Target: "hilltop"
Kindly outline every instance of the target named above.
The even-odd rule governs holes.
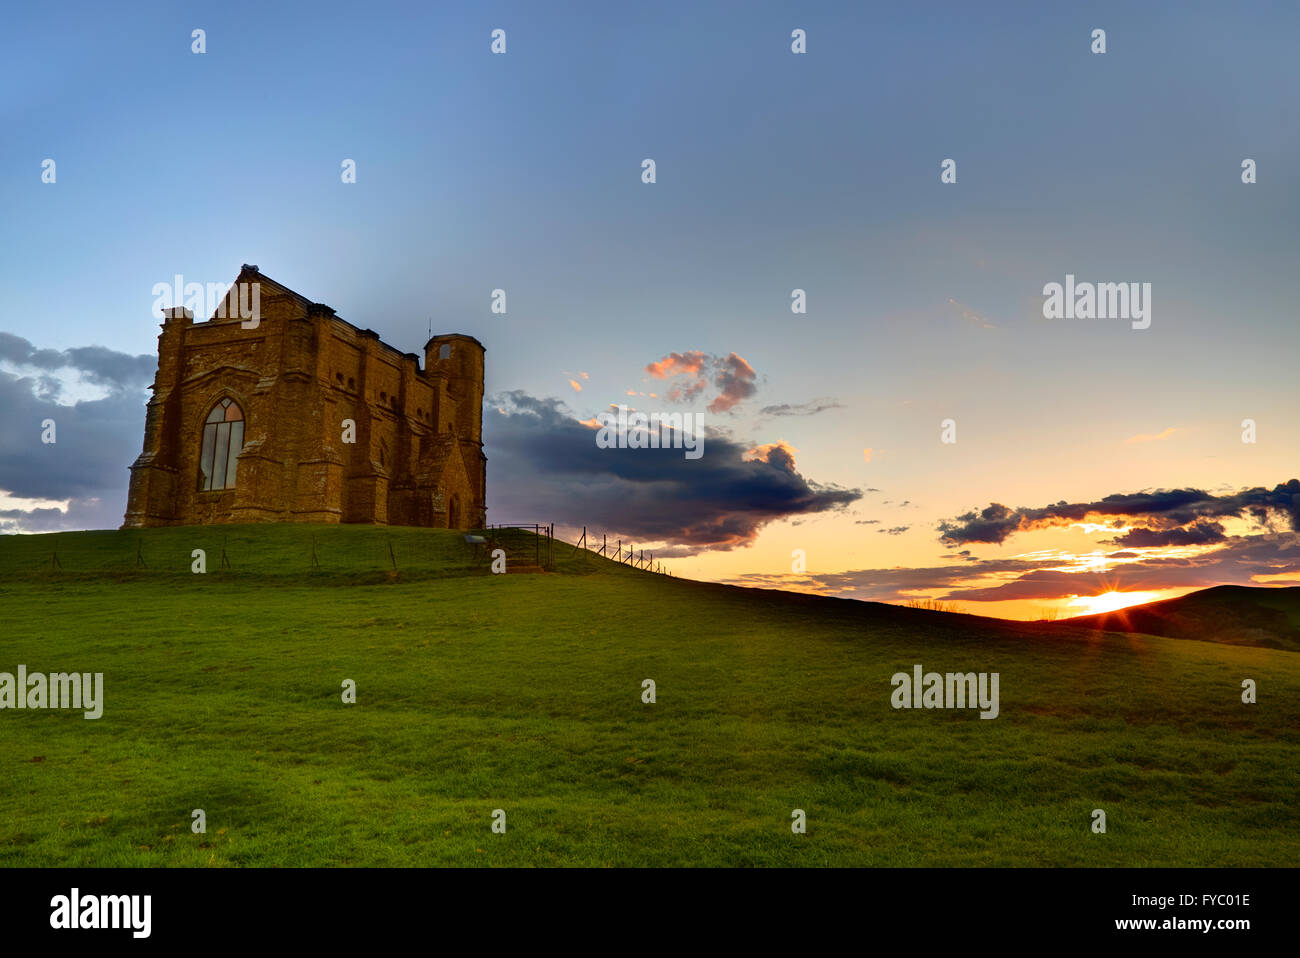
[[[103,717],[90,721],[69,710],[0,710],[0,865],[212,866],[401,865],[1290,865],[1300,856],[1300,658],[1287,651],[1102,633],[1061,623],[1015,622],[683,580],[639,571],[557,544],[555,573],[490,575],[456,532],[368,527],[268,526],[180,528],[0,538],[0,596],[6,615],[0,670],[103,672]],[[1000,673],[1000,715],[986,722],[973,710],[894,710],[890,677],[920,665],[926,670]],[[207,574],[190,573],[192,549],[207,549]],[[1242,679],[1258,683],[1258,705],[1241,703]],[[793,810],[807,813],[807,835],[791,833]],[[207,833],[191,832],[192,810],[204,809]],[[491,832],[494,809],[509,816],[505,835]],[[1089,829],[1097,808],[1107,812],[1106,834]],[[344,680],[356,682],[356,705],[341,701]],[[643,702],[646,679],[655,682],[656,702]]]
[[[1129,607],[1111,612],[1060,620],[1061,627],[1094,629],[1111,632],[1140,633],[1158,636],[1300,652],[1300,587],[1268,588],[1225,585],[1203,590],[1172,599]]]

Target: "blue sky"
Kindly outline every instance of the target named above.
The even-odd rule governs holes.
[[[935,523],[991,501],[1027,506],[1173,486],[1223,490],[1288,481],[1300,443],[1294,376],[1300,344],[1292,279],[1298,250],[1300,82],[1293,51],[1300,15],[1293,4],[904,5],[755,3],[533,4],[71,4],[15,8],[6,27],[0,169],[1,330],[48,351],[97,346],[132,357],[155,352],[154,283],[231,281],[245,261],[404,350],[420,350],[427,331],[472,333],[488,347],[488,390],[563,400],[576,419],[655,386],[644,367],[675,351],[742,356],[755,372],[755,394],[717,422],[738,445],[789,443],[803,477],[844,488],[880,488],[918,505],[907,535],[854,537],[847,515],[821,516],[833,571],[924,563],[942,552]],[[1154,323],[1144,332],[1113,321],[1050,323],[1041,318],[1042,286],[1072,272],[1082,280],[1151,282]],[[680,559],[683,575],[772,574],[800,533],[776,520],[745,547]],[[538,497],[488,467],[501,510],[560,509],[557,498]],[[100,518],[115,512],[143,422],[141,418],[104,493]],[[807,417],[762,418],[761,407],[833,397],[839,408]],[[1268,424],[1257,447],[1243,450],[1236,425],[1248,415]],[[939,419],[955,415],[963,435],[955,450],[935,444]],[[39,481],[0,475],[0,491],[37,499]],[[790,314],[790,289],[807,289],[808,315]],[[807,30],[808,54],[790,53],[791,29]],[[1240,183],[1242,158],[1257,160],[1259,183]],[[508,292],[506,316],[488,311],[493,288]],[[940,161],[957,160],[957,184],[939,183]],[[0,434],[17,464],[29,438]],[[507,54],[490,54],[492,29],[507,30]],[[1090,31],[1107,30],[1107,53],[1090,53]],[[639,181],[644,157],[656,159],[657,183]],[[357,184],[340,183],[344,158],[357,161]],[[40,182],[43,159],[57,161],[57,184]],[[191,53],[192,29],[206,30],[206,54]],[[580,513],[518,518],[582,524]]]

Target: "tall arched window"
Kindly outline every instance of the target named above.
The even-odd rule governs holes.
[[[220,401],[213,409],[205,421],[202,440],[200,488],[204,491],[216,491],[235,487],[237,458],[243,447],[244,419],[242,412],[236,403],[228,398]]]

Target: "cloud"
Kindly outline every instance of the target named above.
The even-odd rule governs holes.
[[[792,469],[794,468],[794,455],[798,451],[783,440],[778,440],[777,442],[756,446],[746,451],[743,456],[744,461],[780,462]]]
[[[582,392],[582,387],[580,383],[573,379],[569,379],[569,384],[575,392]]]
[[[147,386],[152,383],[157,357],[146,355],[133,356],[98,346],[77,347],[64,350],[38,349],[26,339],[7,332],[0,332],[0,362],[15,367],[11,372],[19,378],[29,375],[33,377],[31,389],[34,396],[52,401],[65,398],[70,386],[76,383],[94,385],[102,393],[112,394]]]
[[[677,385],[667,392],[666,397],[669,401],[688,402],[700,396],[708,386],[710,379],[719,392],[707,405],[708,411],[715,414],[729,411],[738,404],[756,393],[756,373],[747,361],[734,352],[722,357],[698,351],[684,353],[674,352],[646,366],[644,371],[655,379],[670,379],[681,376],[693,379],[693,383]]]
[[[877,530],[878,533],[887,534],[894,536],[904,533],[911,527],[909,526],[899,526],[886,529]]]
[[[660,360],[649,364],[645,367],[645,371],[654,378],[661,379],[667,379],[679,375],[686,375],[695,376],[699,374],[705,363],[714,358],[701,351],[694,351],[686,353],[674,352]]]
[[[720,393],[707,407],[710,412],[715,413],[728,411],[736,405],[756,392],[755,370],[741,357],[732,351],[722,364],[714,383],[721,389]]]
[[[972,511],[950,520],[944,520],[939,525],[941,539],[955,544],[974,543],[1001,543],[1022,526],[1018,513],[999,503],[994,503],[979,512]]]
[[[841,404],[832,399],[815,399],[808,402],[799,404],[784,404],[764,406],[759,411],[760,415],[781,416],[811,416],[830,409],[844,408]]]
[[[744,575],[731,580],[739,584],[786,588],[796,585],[815,591],[874,601],[901,601],[922,592],[945,590],[937,598],[970,602],[1059,599],[1079,595],[1094,595],[1109,591],[1143,591],[1176,588],[1203,588],[1223,584],[1259,585],[1276,577],[1300,573],[1300,534],[1283,532],[1231,538],[1214,550],[1189,557],[1154,556],[1118,565],[1105,571],[1064,568],[1061,557],[1018,557],[980,561],[963,552],[964,563],[920,568],[875,568],[814,575]]]
[[[987,318],[977,311],[949,297],[947,302],[957,313],[962,320],[974,326],[985,329],[994,329],[999,328],[988,322]]]
[[[868,463],[871,461],[872,450],[871,446],[863,449],[863,453],[864,461]]]
[[[1157,434],[1141,434],[1135,435],[1125,440],[1126,445],[1127,444],[1162,440],[1168,438],[1180,430],[1174,427],[1170,427]]]
[[[19,371],[0,370],[0,447],[0,532],[96,528],[115,528],[121,524],[129,479],[128,468],[141,450],[148,390],[156,364],[155,356],[133,356],[96,346],[59,350],[37,349],[27,340],[9,333],[0,333],[0,361],[19,367]],[[107,393],[99,398],[63,402],[68,382],[72,380],[94,384]],[[53,419],[55,443],[42,443],[42,422]],[[48,370],[30,375],[22,370]]]
[[[996,601],[1010,599],[1053,599],[1076,595],[1094,595],[1109,591],[1140,591],[1175,588],[1203,588],[1223,584],[1256,584],[1259,578],[1282,574],[1300,572],[1300,536],[1290,532],[1234,538],[1217,550],[1192,557],[1154,557],[1117,566],[1105,572],[1044,569],[1029,572],[1008,583],[953,589],[944,598],[974,601]]]
[[[489,515],[493,521],[551,521],[648,542],[661,542],[680,547],[682,555],[749,546],[767,523],[842,508],[861,498],[861,491],[816,483],[797,472],[794,449],[785,443],[743,444],[707,432],[701,459],[686,460],[682,449],[600,449],[591,425],[579,422],[559,399],[539,399],[519,390],[490,398],[484,424],[486,452],[490,460]]]
[[[1094,502],[1080,503],[1061,502],[1037,509],[1021,508],[1013,509],[999,503],[943,521],[938,525],[942,541],[955,545],[969,543],[1001,543],[1017,532],[1081,522],[1089,518],[1113,518],[1142,521],[1146,526],[1165,531],[1207,519],[1248,516],[1263,526],[1280,519],[1293,531],[1300,531],[1300,480],[1293,479],[1270,490],[1260,487],[1220,496],[1196,489],[1165,490],[1110,495]]]
[[[1141,527],[1132,529],[1113,540],[1114,544],[1132,548],[1152,548],[1157,547],[1201,545],[1226,541],[1225,528],[1221,523],[1204,520],[1199,520],[1190,526],[1165,530],[1158,530]]]
[[[1017,574],[1034,570],[1046,565],[1060,563],[1046,560],[1002,559],[982,561],[976,570],[969,565],[952,565],[912,568],[884,568],[849,570],[842,572],[800,576],[756,574],[741,575],[732,580],[738,584],[759,585],[781,588],[796,582],[820,591],[878,601],[897,601],[907,598],[913,593],[954,586],[981,576]]]
[[[964,560],[960,565],[908,570],[864,570],[817,577],[816,586],[856,597],[891,600],[907,597],[909,592],[947,589],[942,598],[975,602],[1052,599],[1110,591],[1200,588],[1221,584],[1253,584],[1300,572],[1300,480],[1293,479],[1272,488],[1260,487],[1215,494],[1192,488],[1109,495],[1091,502],[1074,503],[1060,502],[1036,509],[1007,507],[999,502],[940,523],[942,538],[950,547],[967,543],[1002,543],[1016,533],[1089,520],[1117,530],[1111,542],[1122,548],[1106,556],[1118,564],[1099,572],[1093,563],[1059,555],[1023,557],[1007,560],[979,560],[965,548],[953,556]],[[1255,520],[1265,531],[1230,537],[1221,519],[1231,517]],[[1139,549],[1202,547],[1195,555],[1143,554]]]

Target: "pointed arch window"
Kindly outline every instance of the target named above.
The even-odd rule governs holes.
[[[237,458],[243,448],[244,418],[242,411],[234,401],[228,398],[220,401],[212,410],[204,423],[201,452],[201,467],[200,488],[204,491],[218,491],[235,487]]]

